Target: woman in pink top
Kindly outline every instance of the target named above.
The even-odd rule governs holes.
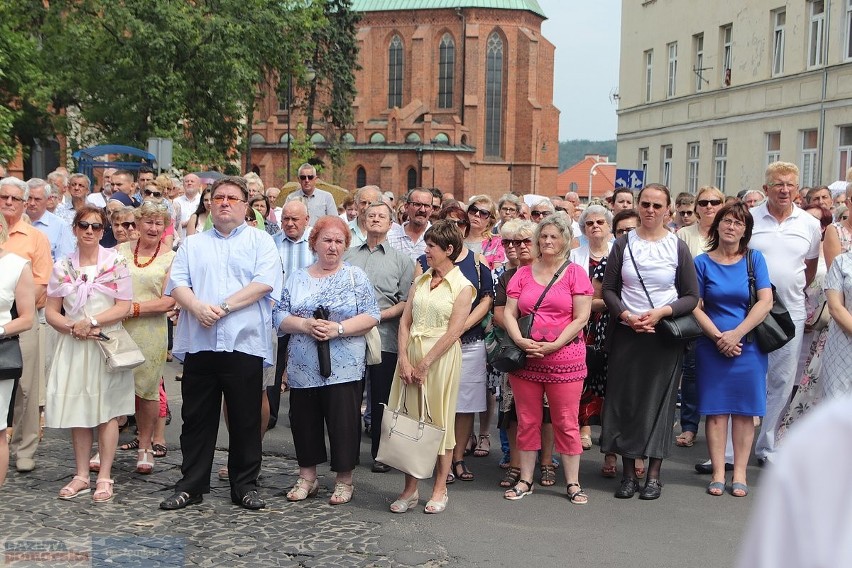
[[[505,499],[516,500],[532,493],[532,478],[537,452],[541,447],[542,397],[547,394],[557,453],[562,456],[569,500],[575,505],[589,502],[578,481],[580,457],[583,451],[580,439],[578,418],[579,402],[586,374],[585,347],[582,330],[589,320],[593,289],[585,268],[573,263],[566,263],[572,240],[571,221],[563,212],[547,216],[537,227],[534,237],[533,264],[518,269],[508,286],[504,319],[507,333],[527,354],[525,367],[510,374],[509,379],[513,389],[518,420],[517,443],[521,459],[521,478],[515,486],[504,493]],[[531,313],[548,284],[555,276],[555,281],[544,297],[535,313],[529,340],[521,336],[517,319]]]

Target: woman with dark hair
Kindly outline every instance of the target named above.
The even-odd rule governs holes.
[[[707,492],[715,496],[722,495],[725,489],[725,448],[729,418],[731,423],[734,452],[733,496],[747,495],[746,468],[754,436],[754,416],[764,416],[766,404],[766,376],[769,355],[760,351],[756,342],[745,338],[767,315],[772,305],[771,285],[765,260],[760,252],[747,249],[754,223],[747,205],[737,202],[722,207],[716,214],[708,235],[708,252],[697,256],[694,262],[698,279],[700,302],[694,313],[705,334],[698,339],[696,347],[696,378],[699,412],[706,417],[705,430],[713,472]],[[757,292],[757,302],[751,307],[747,266],[750,253]]]
[[[203,231],[210,216],[211,194],[210,189],[204,189],[196,211],[189,217],[186,227],[186,232],[187,236],[198,233]]]
[[[621,454],[624,468],[621,486],[615,494],[616,498],[631,498],[639,489],[635,469],[635,460],[648,456],[649,460],[646,483],[640,494],[640,499],[651,500],[661,496],[660,473],[662,462],[671,452],[676,396],[684,343],[656,331],[656,326],[663,317],[687,315],[694,309],[698,300],[697,285],[693,260],[687,246],[664,226],[672,198],[665,185],[653,183],[644,187],[638,196],[640,223],[636,229],[617,239],[608,258],[603,285],[603,298],[610,312],[610,324],[606,340],[610,347],[606,397],[602,417],[601,452]]]
[[[281,231],[280,227],[276,222],[269,220],[268,216],[270,211],[270,205],[269,200],[264,194],[250,199],[249,204],[250,208],[257,212],[261,217],[264,223],[264,228],[270,236],[274,235]]]
[[[462,352],[459,341],[470,313],[470,307],[475,291],[454,261],[465,248],[461,234],[450,220],[439,220],[426,231],[424,238],[426,245],[425,259],[429,268],[414,279],[400,323],[398,337],[398,362],[387,407],[396,409],[403,394],[408,401],[420,400],[419,389],[424,389],[433,424],[446,429],[438,453],[432,494],[423,512],[434,514],[444,512],[448,501],[447,480],[450,469],[453,449],[456,445],[454,422],[462,362]],[[392,513],[403,513],[418,505],[417,478],[406,474],[404,492],[389,506]]]

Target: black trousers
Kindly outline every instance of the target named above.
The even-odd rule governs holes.
[[[394,353],[381,351],[382,362],[376,365],[367,365],[367,371],[370,381],[369,381],[371,400],[371,453],[374,461],[377,455],[381,434],[381,427],[384,408],[381,404],[387,404],[397,363],[398,355]]]
[[[183,424],[180,439],[183,461],[181,467],[182,477],[174,489],[192,494],[209,493],[211,474],[223,395],[227,405],[229,434],[229,450],[228,465],[232,500],[240,500],[248,491],[256,489],[262,458],[260,423],[262,387],[262,357],[238,352],[219,352],[206,351],[186,355],[181,386],[183,400],[182,413]]]
[[[291,388],[289,414],[297,461],[300,467],[310,467],[328,461],[325,440],[325,429],[327,427],[331,457],[330,469],[335,472],[349,472],[358,464],[360,451],[360,407],[362,395],[362,381],[352,381],[343,383],[311,388]]]
[[[282,375],[287,366],[289,335],[286,335],[278,338],[277,355],[277,359],[275,373],[275,381],[273,385],[266,388],[267,397],[269,401],[270,411],[269,426],[273,427],[277,424],[280,405],[282,380]]]

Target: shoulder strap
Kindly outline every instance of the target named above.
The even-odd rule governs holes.
[[[632,252],[632,248],[630,244],[630,236],[628,233],[626,236],[627,237],[626,241],[630,256],[631,260],[640,283],[652,309],[655,308],[654,304],[650,296],[644,283],[643,279],[636,263]]]
[[[532,312],[535,313],[539,307],[546,295],[549,290],[564,270],[570,263],[570,260],[566,260],[556,272],[544,290],[533,308]]]

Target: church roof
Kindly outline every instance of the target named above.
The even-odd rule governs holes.
[[[491,8],[530,11],[546,19],[546,16],[536,0],[352,0],[352,10],[360,12],[391,11],[437,9],[472,8]]]

